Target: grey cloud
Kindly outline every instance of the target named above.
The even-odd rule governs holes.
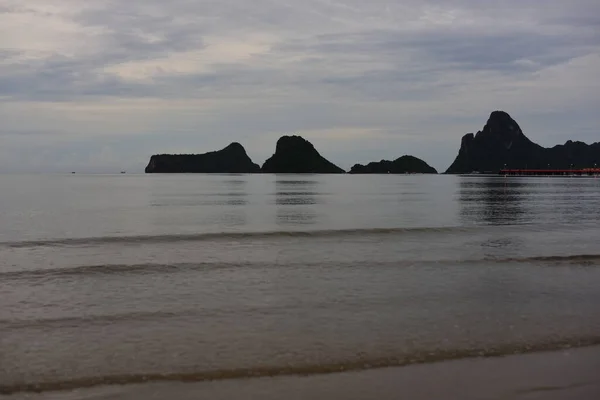
[[[247,142],[265,132],[319,131],[345,127],[375,129],[416,138],[406,142],[425,157],[447,153],[450,159],[456,148],[442,149],[433,145],[441,131],[459,138],[464,132],[481,128],[488,107],[511,106],[526,92],[499,93],[500,89],[517,81],[532,82],[539,71],[562,65],[580,56],[600,54],[600,12],[597,0],[564,1],[510,0],[495,3],[476,0],[374,0],[367,2],[360,0],[246,0],[172,1],[153,0],[88,2],[80,1],[82,12],[65,16],[94,38],[86,51],[47,54],[34,60],[13,47],[0,50],[0,102],[8,103],[85,101],[89,103],[144,98],[218,100],[225,108],[208,112],[208,117],[180,116],[165,111],[157,125],[136,129],[123,125],[121,129],[129,144],[102,139],[82,124],[81,138],[77,145],[57,144],[48,151],[48,163],[77,154],[73,162],[85,163],[96,147],[109,146],[118,159],[143,156],[146,152],[161,151],[173,141],[173,131],[182,148],[187,144],[201,150],[224,145],[223,141],[238,140]],[[105,71],[110,67],[132,62],[163,58],[173,54],[206,48],[210,38],[243,40],[257,34],[276,39],[268,51],[231,62],[214,63],[201,72],[160,73],[147,81],[127,80]],[[38,133],[25,121],[13,120],[13,126],[0,128],[4,148],[19,148],[29,138],[60,136],[60,126],[71,126],[71,120],[56,118],[57,127]],[[580,96],[582,104],[568,104],[569,109],[580,108],[581,114],[561,113],[563,123],[589,137],[599,99],[587,94]],[[423,8],[435,11],[456,10],[459,17],[451,23],[422,24],[417,20]],[[366,160],[359,145],[347,144],[355,152],[343,157]],[[0,6],[0,12],[37,13],[41,11]],[[517,117],[531,115],[533,107],[520,103]],[[551,136],[554,124],[537,124],[543,135]],[[476,88],[476,94],[459,92],[463,87]],[[563,126],[556,136],[573,135]],[[560,89],[551,88],[539,93],[557,93]],[[469,111],[458,113],[456,103]],[[446,160],[435,167],[446,168]]]
[[[206,32],[202,27],[194,24],[176,21],[175,18],[165,15],[150,15],[136,12],[135,9],[121,9],[117,11],[110,9],[91,11],[84,11],[74,19],[86,27],[100,28],[103,32],[98,36],[105,41],[105,46],[102,50],[108,57],[107,61],[123,61],[148,58],[153,56],[162,55],[172,52],[184,51],[193,48],[202,48],[204,45],[202,35]],[[120,59],[116,59],[112,58],[118,55]]]
[[[149,83],[127,82],[101,71],[101,67],[165,56],[171,53],[204,48],[204,36],[220,30],[275,26],[285,31],[287,24],[296,25],[311,18],[322,19],[325,11],[352,10],[354,15],[361,9],[373,11],[362,3],[333,1],[325,3],[314,1],[302,9],[285,2],[275,4],[263,1],[251,6],[239,1],[228,0],[224,2],[214,1],[196,2],[176,1],[168,4],[156,1],[123,3],[119,8],[109,7],[83,11],[74,19],[87,27],[101,28],[98,36],[103,44],[95,53],[73,59],[56,55],[37,62],[17,63],[0,68],[0,95],[31,99],[74,98],[81,96],[110,96],[121,97],[170,96],[176,93],[183,98],[194,97],[206,89],[220,90],[223,95],[227,89],[263,86],[327,85],[335,90],[361,92],[371,99],[374,91],[379,97],[390,98],[395,85],[405,84],[404,96],[423,94],[423,87],[415,88],[413,84],[430,82],[450,71],[492,71],[517,74],[528,73],[598,50],[600,32],[592,29],[582,30],[580,26],[569,35],[520,30],[493,34],[458,26],[413,32],[405,30],[360,29],[345,33],[319,34],[307,31],[281,37],[281,42],[266,55],[260,67],[244,64],[214,65],[216,72],[160,77]],[[481,9],[480,2],[462,0],[449,3],[431,1],[426,4],[448,4]],[[566,23],[574,23],[574,17],[588,18],[588,26],[595,26],[595,19],[571,12]],[[279,69],[276,65],[279,59],[286,56],[300,59]],[[356,72],[344,73],[345,66],[359,65]],[[393,5],[393,2],[381,1],[372,7]],[[372,66],[364,62],[365,57],[372,61]],[[524,8],[534,3],[524,2]],[[337,66],[337,70],[324,65]],[[541,9],[540,20],[545,16]]]
[[[393,62],[397,60],[397,56],[410,51],[416,52],[422,56],[424,62],[447,63],[452,65],[444,67],[449,68],[508,70],[521,70],[526,67],[515,63],[521,60],[530,60],[538,63],[538,68],[554,65],[585,54],[600,51],[600,32],[581,34],[571,36],[538,34],[529,32],[510,32],[494,35],[478,32],[455,30],[445,30],[416,34],[408,34],[402,31],[393,32],[377,30],[346,35],[325,35],[317,37],[310,42],[283,44],[279,50],[291,52],[300,51],[318,54],[323,58],[341,54],[346,55],[356,54],[373,56],[373,58]],[[400,68],[405,61],[401,58],[397,63]]]
[[[435,61],[450,63],[460,68],[474,69],[510,70],[515,71],[537,69],[561,63],[590,52],[590,48],[600,42],[600,34],[589,37],[572,37],[539,35],[521,32],[498,35],[484,35],[470,34],[446,35],[442,34],[431,37],[426,36],[408,40],[407,45],[424,53]],[[516,63],[522,60],[529,60],[535,62],[535,66],[528,66]]]
[[[71,59],[61,56],[56,56],[37,62],[20,62],[12,73],[5,73],[0,75],[0,95],[10,96],[14,99],[26,100],[59,101],[81,97],[98,95],[113,96],[139,96],[145,94],[144,87],[123,81],[111,75],[96,72],[95,59]]]
[[[57,135],[61,133],[59,130],[53,129],[40,130],[36,129],[10,129],[8,130],[0,130],[0,136],[23,136],[27,137],[36,136],[53,135]]]

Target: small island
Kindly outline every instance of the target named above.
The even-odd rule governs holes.
[[[416,157],[409,155],[405,155],[393,161],[386,160],[382,160],[378,162],[371,162],[366,165],[356,164],[351,168],[350,173],[353,174],[437,174],[437,170],[429,165],[424,161]]]
[[[344,173],[345,171],[321,156],[310,142],[299,136],[283,136],[277,141],[275,154],[264,163],[261,170],[265,173],[308,173],[333,174]]]
[[[241,144],[234,142],[223,149],[202,154],[188,154],[174,155],[170,154],[154,155],[151,158],[148,165],[145,169],[145,173],[255,173],[260,172],[260,167],[252,161]]]
[[[483,129],[476,134],[470,133],[463,137],[458,155],[446,172],[448,174],[463,174],[475,172],[482,173],[497,173],[503,169],[522,170],[562,170],[590,168],[600,165],[600,143],[588,144],[581,142],[568,141],[563,145],[558,145],[551,148],[545,148],[533,142],[525,136],[518,124],[505,111],[493,111]]]
[[[517,122],[505,111],[492,111],[483,129],[475,134],[469,133],[463,136],[458,154],[450,167],[446,170],[446,174],[490,173],[544,175],[567,174],[571,171],[583,174],[597,173],[600,162],[600,142],[589,144],[569,140],[565,144],[547,148],[538,145],[525,136]],[[300,136],[283,136],[277,141],[275,152],[261,167],[252,161],[241,144],[235,142],[221,150],[200,154],[165,154],[153,155],[145,170],[146,173],[260,173],[337,174],[346,173],[343,169],[323,157],[310,142]],[[405,155],[392,161],[383,160],[366,164],[355,164],[348,173],[352,174],[437,174],[436,170],[423,160],[410,155]]]

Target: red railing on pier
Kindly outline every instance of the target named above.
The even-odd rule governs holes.
[[[600,175],[600,168],[586,168],[582,169],[504,169],[500,170],[500,174],[505,175],[567,175]]]

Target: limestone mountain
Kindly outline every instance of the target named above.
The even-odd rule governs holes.
[[[412,173],[433,174],[437,174],[436,170],[424,161],[416,157],[409,155],[405,155],[392,161],[386,160],[382,160],[378,162],[371,162],[366,165],[356,164],[351,168],[350,173],[355,174],[399,174]]]
[[[150,160],[148,165],[145,170],[146,173],[255,173],[260,172],[260,167],[252,161],[241,144],[234,142],[223,149],[202,154],[169,154],[153,155]]]
[[[262,165],[262,172],[267,173],[344,173],[344,170],[324,158],[314,147],[310,142],[299,136],[283,136],[277,141],[275,153]]]
[[[600,142],[589,145],[582,142],[567,141],[564,145],[560,145],[550,148],[545,148],[533,142],[525,136],[518,124],[505,111],[493,111],[483,129],[476,134],[470,133],[463,137],[458,155],[446,172],[450,174],[456,174],[476,172],[487,173],[496,173],[504,168],[517,169],[560,169],[593,167],[595,163],[600,165]]]

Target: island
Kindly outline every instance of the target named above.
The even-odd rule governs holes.
[[[241,144],[234,142],[223,149],[202,154],[167,154],[153,155],[145,169],[145,173],[256,173],[260,172],[260,167],[252,161]]]
[[[350,173],[353,174],[437,174],[437,170],[429,165],[424,161],[416,157],[409,155],[404,155],[392,161],[386,160],[382,160],[378,162],[371,162],[366,165],[356,164],[351,168]]]
[[[568,141],[563,145],[558,145],[551,148],[545,148],[533,142],[525,136],[518,124],[505,111],[493,111],[483,129],[476,134],[470,133],[463,136],[458,154],[451,166],[447,169],[446,174],[489,173],[497,173],[502,170],[510,169],[515,170],[561,170],[593,168],[600,164],[600,143],[588,144],[581,142]]]
[[[311,143],[302,137],[294,135],[295,136],[283,136],[277,141],[276,148],[274,155],[265,161],[261,170],[264,173],[308,173],[331,174],[344,173],[345,171],[321,156]]]

